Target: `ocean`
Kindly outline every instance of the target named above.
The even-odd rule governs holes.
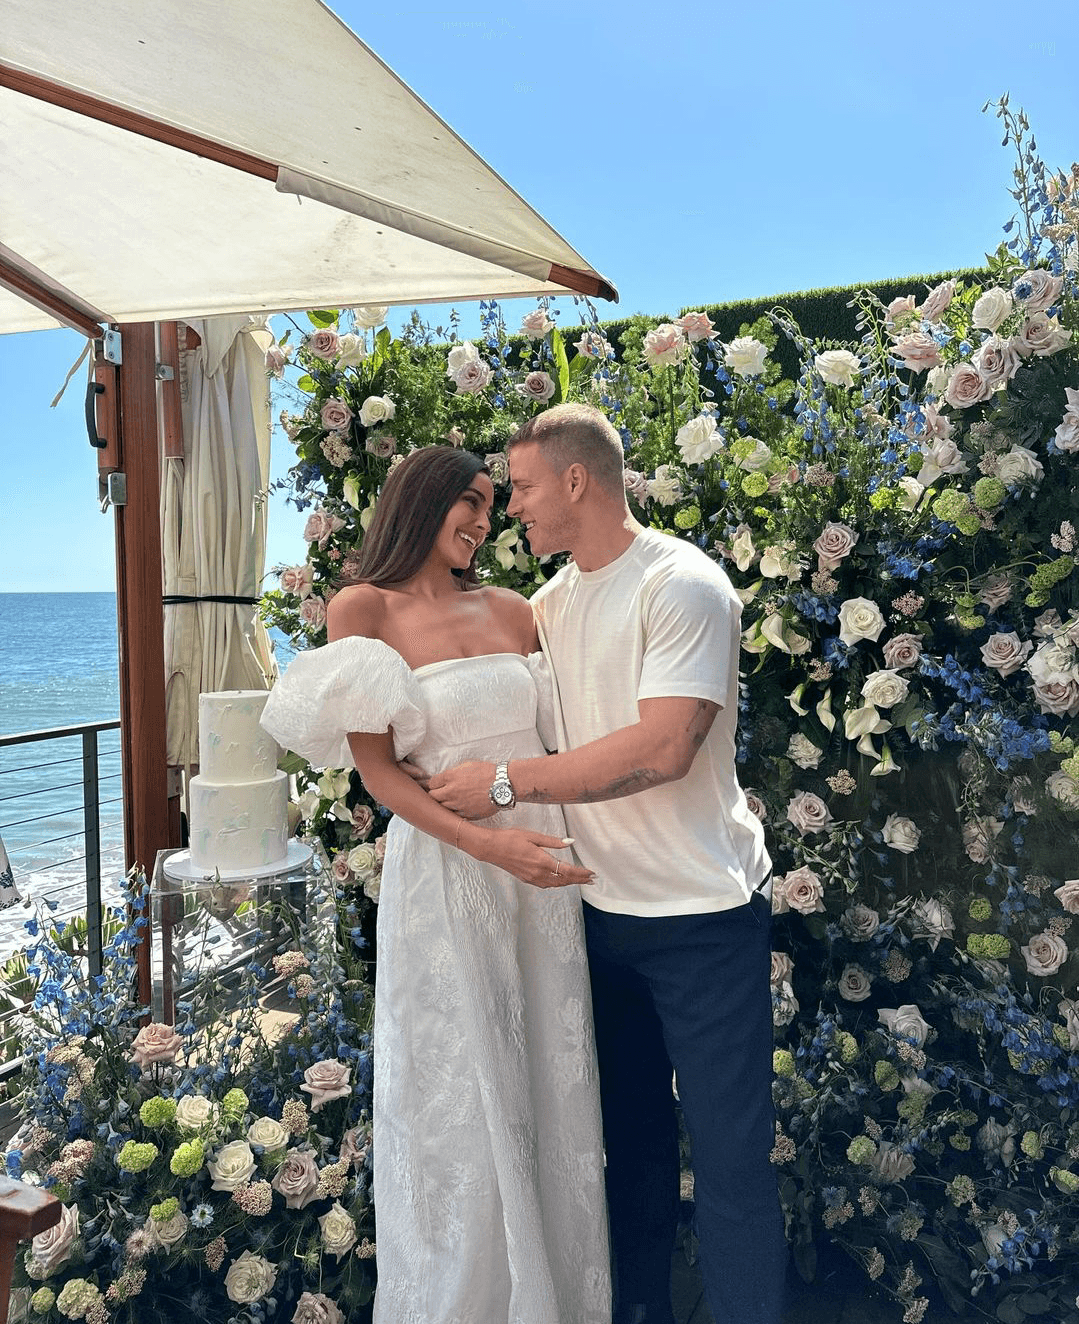
[[[95,593],[0,593],[0,736],[119,718],[116,593]],[[22,901],[0,910],[0,961],[26,945],[25,922],[41,904],[51,906],[56,920],[85,912],[81,738],[0,747],[0,833]],[[100,809],[103,901],[116,902],[124,874],[122,785],[119,730],[99,734]],[[289,651],[287,640],[274,632],[279,664],[283,667]]]

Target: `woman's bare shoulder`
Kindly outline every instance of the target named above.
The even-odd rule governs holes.
[[[534,620],[529,600],[519,593],[507,588],[495,586],[485,586],[481,591],[486,595],[491,611],[508,624],[516,635],[520,635],[522,651],[532,652],[536,646],[536,632]]]
[[[384,592],[374,585],[364,583],[348,586],[342,589],[332,598],[327,607],[327,633],[330,642],[353,635],[379,638],[381,634],[386,608]]]

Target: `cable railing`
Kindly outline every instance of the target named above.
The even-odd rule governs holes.
[[[120,729],[119,719],[0,735],[0,839],[6,847],[16,889],[33,903],[44,903],[52,922],[60,927],[76,919],[85,919],[85,958],[90,976],[102,974],[104,891],[118,893],[124,874],[122,819],[108,808],[123,803],[119,745],[104,748],[101,737]],[[9,905],[0,911],[0,966],[21,953],[27,943],[22,926],[23,908]],[[9,763],[7,751],[47,743],[60,757]],[[0,1013],[0,1039],[6,1038],[7,1022],[18,1013],[16,1006]],[[18,1061],[0,1064],[0,1080],[17,1070]],[[72,741],[79,741],[78,753],[70,755]],[[81,768],[81,777],[73,780],[74,767]]]

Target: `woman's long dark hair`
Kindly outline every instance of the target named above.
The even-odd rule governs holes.
[[[340,581],[341,586],[362,583],[391,587],[407,581],[417,573],[429,555],[448,512],[478,474],[487,472],[483,459],[468,451],[438,444],[411,452],[389,473],[375,507],[375,513],[356,557],[350,557]],[[475,553],[466,569],[459,573],[464,589],[476,585]]]

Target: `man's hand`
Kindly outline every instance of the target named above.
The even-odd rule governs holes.
[[[490,789],[495,779],[496,765],[488,762],[470,761],[432,776],[426,787],[432,797],[445,807],[465,818],[475,820],[486,818],[499,811],[490,798]]]

